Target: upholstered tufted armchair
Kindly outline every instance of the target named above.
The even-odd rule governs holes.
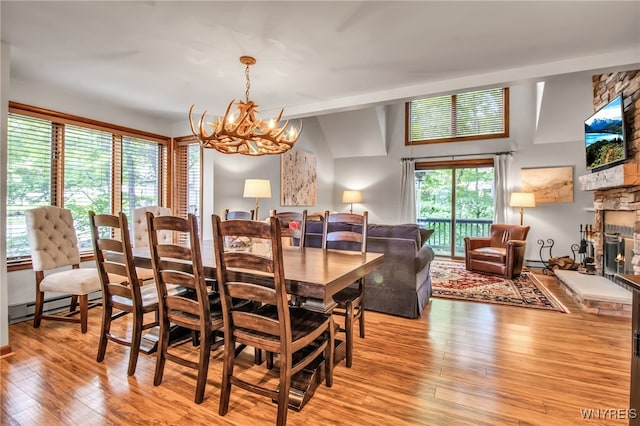
[[[144,206],[146,207],[135,208],[133,214],[134,215],[133,222],[133,247],[149,247],[149,239],[147,226],[146,211],[152,212],[156,216],[166,216],[171,215],[171,209],[166,207],[156,206]],[[160,244],[172,242],[172,236],[171,232],[165,231],[161,231],[158,236]]]
[[[34,320],[34,327],[39,328],[42,318],[53,320],[73,322],[80,322],[82,334],[87,332],[88,306],[88,294],[102,289],[97,268],[79,268],[80,258],[77,241],[77,237],[73,222],[72,214],[69,210],[53,206],[46,206],[27,211],[25,215],[33,268],[36,276],[36,300]],[[58,315],[43,315],[44,298],[45,292],[53,292],[72,295],[70,309],[66,314]],[[72,269],[51,273],[45,275],[45,271],[71,265]],[[79,312],[80,318],[75,317]]]
[[[495,274],[510,279],[520,275],[523,265],[526,246],[526,238],[530,228],[526,226],[506,224],[492,224],[490,231],[490,236],[486,238],[472,237],[465,238],[465,261],[466,269],[470,271]]]

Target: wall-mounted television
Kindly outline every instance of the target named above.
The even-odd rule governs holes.
[[[627,155],[623,107],[622,100],[622,94],[618,96],[585,120],[585,141],[586,163],[587,169],[594,171],[604,169],[620,163],[627,159]]]

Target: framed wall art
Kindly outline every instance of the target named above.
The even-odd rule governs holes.
[[[537,203],[553,203],[574,202],[573,166],[560,166],[558,167],[534,168],[525,168],[521,169],[521,192],[534,192]]]
[[[317,180],[316,175],[316,158],[314,154],[303,152],[293,148],[281,155],[281,206],[312,206],[316,205]]]

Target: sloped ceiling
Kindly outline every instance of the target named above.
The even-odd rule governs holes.
[[[572,142],[584,140],[584,120],[593,113],[593,99],[592,72],[550,77],[545,79],[543,83],[538,84],[538,115],[534,143],[538,144]]]
[[[372,156],[382,156],[387,154],[385,115],[386,108],[379,106],[364,109],[332,114],[327,114],[317,117],[332,155],[335,158],[361,157]]]

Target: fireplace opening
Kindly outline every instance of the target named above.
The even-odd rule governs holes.
[[[611,279],[617,274],[633,274],[632,258],[633,242],[633,238],[619,233],[604,233],[603,261],[603,266],[604,276]]]
[[[628,210],[605,210],[603,218],[603,231],[602,238],[600,242],[602,250],[602,268],[603,276],[615,282],[615,275],[620,274],[633,274],[634,272],[632,263],[634,255],[633,251],[635,234],[636,212]]]

